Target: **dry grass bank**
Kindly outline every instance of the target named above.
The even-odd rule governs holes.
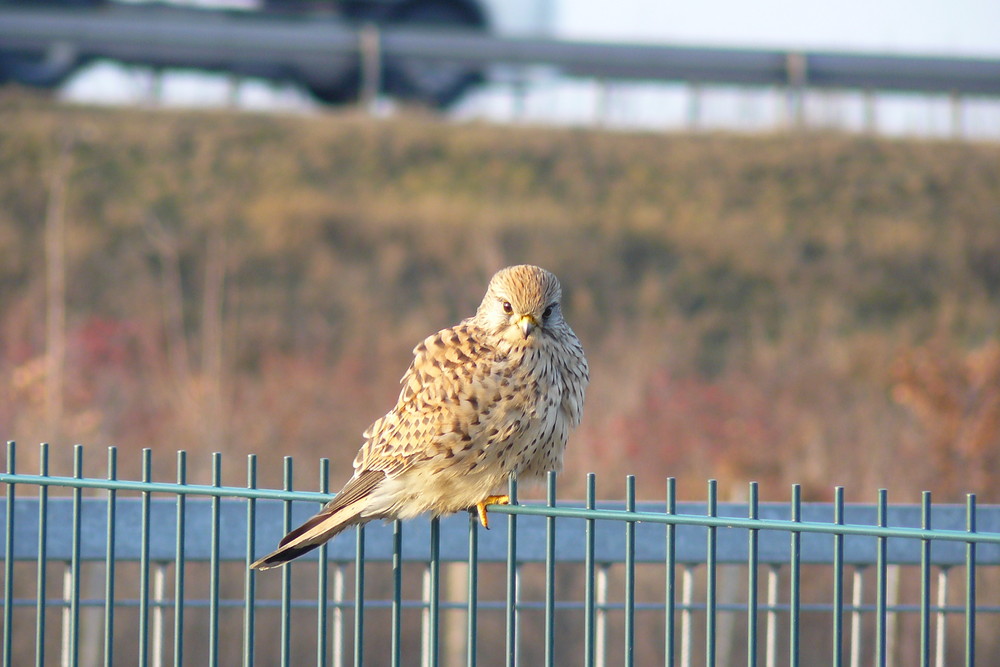
[[[678,476],[687,495],[701,495],[705,477],[716,476],[733,495],[751,478],[767,483],[766,497],[785,497],[787,482],[803,482],[809,497],[825,497],[834,484],[846,484],[853,500],[871,499],[877,486],[889,486],[895,499],[915,501],[917,488],[933,488],[945,498],[970,489],[1000,501],[995,486],[967,473],[996,463],[1000,363],[993,354],[1000,316],[1000,145],[891,140],[827,134],[723,135],[635,134],[446,124],[418,117],[383,121],[337,113],[305,118],[220,113],[67,108],[9,94],[0,103],[0,413],[5,438],[155,448],[158,471],[169,478],[174,449],[331,458],[340,480],[367,424],[391,404],[411,347],[420,337],[472,313],[492,270],[507,263],[534,262],[558,272],[567,290],[566,314],[588,349],[594,375],[585,424],[572,444],[564,486],[579,489],[581,472],[600,468],[602,495],[620,495],[620,473],[640,471],[639,493],[658,498],[666,474]],[[62,404],[45,401],[47,228],[61,220],[65,226],[66,317]],[[232,483],[239,483],[243,466],[233,463]]]

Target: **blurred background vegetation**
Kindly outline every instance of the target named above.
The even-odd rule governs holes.
[[[637,473],[640,497],[662,498],[667,475],[677,476],[683,498],[702,497],[706,478],[718,478],[725,497],[739,498],[749,480],[761,481],[764,499],[786,499],[790,482],[803,483],[806,500],[829,499],[834,485],[845,485],[850,501],[871,501],[883,485],[894,502],[915,502],[924,488],[942,502],[975,490],[983,501],[1000,502],[995,479],[1000,466],[1000,145],[891,139],[835,134],[653,134],[448,123],[411,113],[384,120],[338,111],[310,117],[67,107],[8,91],[0,100],[0,425],[4,438],[53,443],[61,472],[69,470],[69,443],[119,446],[123,477],[136,472],[141,447],[154,448],[154,477],[172,479],[175,449],[188,449],[201,465],[191,482],[206,482],[210,450],[230,455],[224,484],[244,483],[240,454],[261,455],[261,486],[279,486],[280,456],[298,457],[297,488],[316,488],[314,460],[330,457],[335,485],[347,477],[364,428],[391,406],[416,341],[473,313],[492,271],[510,263],[535,262],[559,274],[565,288],[567,317],[586,347],[593,374],[584,423],[570,441],[561,496],[579,494],[585,471],[599,471],[599,494],[620,498],[626,473]],[[86,473],[103,476],[104,456],[91,454]],[[18,469],[34,470],[27,446]]]

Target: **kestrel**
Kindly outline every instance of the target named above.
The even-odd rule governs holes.
[[[253,563],[250,568],[262,570],[278,566],[316,548],[349,526],[377,519],[407,519],[426,512],[436,516],[476,508],[481,525],[488,528],[486,505],[509,503],[504,491],[511,475],[522,481],[542,479],[549,470],[561,470],[564,450],[571,429],[580,424],[589,371],[581,344],[561,314],[561,286],[555,275],[537,266],[519,265],[500,270],[493,276],[476,315],[425,339],[413,349],[414,359],[401,381],[402,389],[395,407],[364,431],[365,442],[354,461],[355,473],[339,493],[314,516],[282,538],[277,550]]]

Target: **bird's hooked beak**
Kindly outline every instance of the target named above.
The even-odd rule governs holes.
[[[525,340],[533,330],[538,326],[537,322],[533,316],[529,314],[525,314],[518,320],[517,325],[522,332]]]

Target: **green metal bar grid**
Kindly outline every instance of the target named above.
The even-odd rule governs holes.
[[[801,614],[816,611],[831,612],[833,627],[832,664],[844,664],[844,613],[872,613],[875,625],[875,664],[889,664],[888,629],[889,614],[918,612],[920,665],[930,665],[932,644],[943,654],[941,635],[932,642],[932,619],[939,618],[939,634],[944,614],[963,614],[965,665],[976,664],[976,614],[1000,612],[1000,605],[977,606],[977,545],[1000,545],[1000,534],[977,531],[976,496],[967,495],[965,531],[932,529],[930,492],[921,495],[919,529],[888,526],[888,491],[878,490],[876,526],[845,524],[844,488],[835,488],[833,523],[803,522],[801,487],[793,485],[789,520],[761,520],[758,485],[750,483],[746,518],[718,516],[718,483],[709,480],[705,516],[676,514],[676,480],[668,480],[665,513],[636,511],[635,476],[626,477],[625,510],[596,509],[594,474],[587,475],[585,508],[557,507],[555,474],[548,475],[545,505],[517,506],[517,484],[510,482],[511,506],[491,506],[490,513],[508,514],[506,603],[479,600],[479,528],[474,514],[469,518],[466,603],[440,601],[440,521],[431,522],[431,558],[426,563],[425,594],[420,602],[403,599],[403,525],[393,522],[391,601],[365,600],[365,533],[357,528],[354,601],[329,600],[327,547],[321,547],[316,587],[316,663],[329,664],[328,610],[354,608],[354,665],[364,665],[364,609],[390,608],[390,665],[402,665],[403,611],[410,608],[426,610],[425,664],[439,664],[441,610],[464,608],[466,613],[466,665],[477,665],[479,613],[490,609],[504,609],[506,665],[518,665],[519,611],[540,608],[544,614],[544,664],[557,665],[556,612],[582,608],[585,633],[584,664],[602,664],[606,657],[598,654],[598,614],[622,612],[624,665],[635,664],[636,613],[651,610],[664,613],[664,665],[676,664],[676,610],[697,611],[705,616],[705,664],[717,664],[718,613],[746,613],[747,665],[759,664],[759,614],[777,612],[788,614],[788,664],[801,663]],[[83,447],[73,447],[73,477],[50,477],[49,447],[40,447],[39,475],[18,475],[13,443],[8,444],[7,472],[0,477],[7,485],[6,504],[3,665],[12,665],[13,609],[20,605],[35,605],[35,664],[45,664],[46,609],[63,609],[64,655],[70,664],[78,664],[81,608],[103,606],[104,665],[113,664],[115,609],[133,603],[115,598],[115,521],[120,491],[138,492],[142,509],[139,535],[138,646],[137,665],[149,664],[151,613],[174,607],[174,665],[183,664],[184,609],[205,603],[184,600],[184,554],[185,498],[196,493],[211,498],[207,665],[219,665],[220,615],[223,608],[243,606],[243,665],[254,665],[254,635],[256,610],[280,603],[281,665],[292,664],[290,611],[311,605],[291,597],[292,568],[283,568],[280,601],[257,600],[255,575],[248,570],[243,576],[243,600],[223,600],[220,595],[221,499],[230,496],[246,501],[246,565],[253,561],[257,499],[278,499],[284,502],[283,528],[290,529],[293,500],[324,502],[329,498],[329,460],[320,461],[319,493],[292,491],[292,458],[285,458],[283,491],[257,489],[257,457],[247,457],[247,488],[222,487],[222,455],[213,454],[210,486],[186,484],[187,455],[177,453],[177,484],[156,483],[151,480],[151,450],[142,450],[142,483],[118,480],[116,449],[108,448],[107,479],[86,479],[83,475]],[[19,601],[13,597],[13,540],[15,533],[15,489],[15,485],[37,485],[39,525],[35,599]],[[174,603],[150,594],[150,502],[153,493],[175,494],[177,523]],[[107,520],[104,599],[86,600],[81,598],[82,497],[86,488],[105,491]],[[72,549],[64,580],[64,600],[47,600],[46,565],[48,561],[49,486],[70,488]],[[636,525],[643,522],[663,524],[666,528],[665,599],[663,604],[636,602]],[[581,603],[557,600],[557,521],[560,517],[585,520],[584,597]],[[706,528],[705,603],[676,602],[676,527],[695,524]],[[520,601],[517,529],[518,516],[542,516],[545,522],[544,602]],[[624,590],[622,602],[599,601],[595,538],[597,525],[603,521],[625,522]],[[832,604],[810,604],[802,601],[802,536],[805,532],[833,535]],[[741,604],[719,602],[718,528],[747,529],[747,600]],[[844,539],[855,534],[876,538],[875,603],[844,603]],[[761,531],[783,531],[790,539],[787,603],[758,600]],[[938,541],[964,543],[964,600],[960,606],[931,601],[931,545]],[[920,539],[918,604],[889,603],[889,540],[898,538]],[[947,568],[939,568],[940,581],[947,579]]]

